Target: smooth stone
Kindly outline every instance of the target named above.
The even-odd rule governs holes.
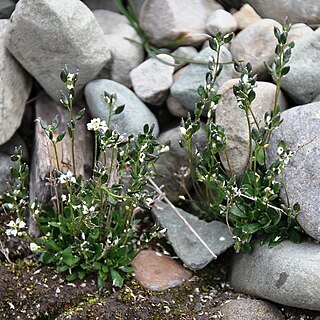
[[[265,67],[264,62],[271,65],[273,61],[275,47],[277,43],[277,41],[274,35],[274,26],[277,26],[281,31],[282,27],[277,21],[270,19],[261,19],[250,25],[238,33],[231,43],[230,49],[232,56],[236,59],[244,60],[245,63],[249,62],[252,64],[253,74],[257,74],[259,80],[265,80],[269,76]]]
[[[136,280],[144,287],[150,290],[155,291],[161,291],[181,285],[192,277],[192,272],[183,267],[183,266],[173,259],[158,252],[150,250],[143,250],[135,257],[131,264],[134,270]]]
[[[259,300],[249,299],[237,299],[235,300],[226,301],[220,308],[220,311],[223,316],[223,320],[283,320],[285,319],[280,310],[271,304],[267,302]]]
[[[214,36],[220,31],[223,35],[236,31],[238,27],[238,25],[237,21],[231,13],[222,9],[220,9],[212,12],[209,16],[206,25],[207,29],[210,34]]]
[[[76,88],[76,94],[83,88],[86,83],[93,79],[110,59],[111,55],[108,46],[104,40],[104,34],[93,14],[80,0],[19,0],[6,32],[6,46],[12,54],[21,64],[39,83],[54,100],[58,102],[60,98],[60,90],[65,91],[65,85],[60,78],[61,70],[66,64],[70,72],[75,72],[78,68],[80,73]]]
[[[316,95],[320,93],[320,80],[319,75],[320,71],[320,67],[318,60],[320,49],[320,29],[317,29],[316,31],[305,37],[297,41],[294,49],[292,49],[292,55],[288,65],[290,65],[290,72],[282,79],[281,88],[286,91],[296,104],[305,104],[311,102]]]
[[[162,0],[163,1],[151,0],[146,0],[141,9],[139,17],[139,22],[141,27],[150,38],[153,43],[158,46],[165,46],[172,42],[179,40],[186,40],[192,43],[196,44],[205,40],[206,36],[204,35],[200,37],[193,38],[193,36],[206,33],[205,24],[209,11],[222,8],[222,6],[214,1],[202,0],[186,0],[182,2],[178,1]]]
[[[14,10],[16,4],[15,1],[9,0],[1,0],[0,3],[0,19],[6,19],[10,18],[10,16]]]
[[[261,19],[261,18],[253,8],[248,4],[244,4],[240,9],[240,10],[234,13],[233,15],[237,22],[238,26],[239,29],[242,30],[249,26],[251,24]]]
[[[313,29],[311,28],[307,25],[303,23],[296,23],[298,24],[293,24],[289,33],[287,41],[289,43],[292,41],[296,41],[305,37],[307,37],[312,34],[314,33]]]
[[[29,162],[29,151],[25,141],[23,139],[18,133],[15,133],[13,137],[8,141],[4,144],[0,146],[0,153],[3,153],[11,156],[11,155],[15,154],[16,148],[21,146],[22,150],[22,157],[23,161],[28,162]]]
[[[271,18],[283,23],[286,17],[288,17],[291,23],[305,23],[311,25],[320,23],[320,4],[318,0],[282,0],[276,1],[254,0],[246,0],[257,12],[261,17],[266,18]]]
[[[156,171],[158,174],[155,180],[158,185],[165,185],[164,191],[169,199],[174,203],[178,203],[180,199],[179,197],[186,194],[186,190],[190,191],[192,187],[192,182],[189,168],[188,153],[186,148],[181,148],[179,141],[181,140],[180,127],[176,127],[161,133],[158,138],[159,142],[164,145],[169,146],[170,150],[160,155],[159,158],[155,164]],[[204,149],[207,143],[207,139],[204,130],[201,128],[198,133],[194,137],[194,142],[198,144],[200,149]],[[184,187],[181,184],[183,181]]]
[[[320,172],[319,168],[320,150],[320,102],[308,104],[289,109],[282,113],[283,122],[271,137],[268,158],[269,163],[274,161],[279,158],[276,153],[279,141],[283,140],[290,149],[295,153],[291,158],[288,164],[284,169],[283,173],[290,204],[292,207],[295,203],[299,203],[300,209],[297,219],[302,228],[312,237],[319,241],[320,239],[320,218],[319,214],[320,210]],[[284,190],[282,190],[281,197],[284,202],[286,202],[286,196]]]
[[[159,133],[159,127],[157,119],[144,103],[129,89],[121,84],[111,80],[105,79],[100,79],[89,82],[86,86],[84,92],[89,111],[92,117],[94,118],[98,117],[107,121],[109,113],[109,110],[104,99],[104,91],[117,94],[117,100],[116,104],[117,106],[125,104],[125,108],[122,113],[113,116],[111,122],[114,129],[118,130],[119,133],[124,134],[124,133],[131,134],[131,133],[138,134],[146,123],[150,125],[155,124],[154,134],[156,137]]]
[[[213,260],[213,257],[206,248],[191,231],[187,225],[182,220],[173,210],[169,205],[158,201],[152,211],[154,215],[162,227],[167,229],[166,236],[167,239],[173,248],[178,257],[183,261],[184,265],[193,270],[198,270],[203,268]],[[218,256],[233,245],[233,240],[226,224],[218,221],[213,221],[209,223],[181,209],[177,208],[178,212],[182,215],[198,234],[212,251]]]
[[[166,99],[169,93],[169,89],[173,82],[173,77],[174,67],[173,65],[175,61],[172,57],[166,54],[160,54],[155,58],[150,58],[145,61],[131,71],[130,78],[132,83],[133,89],[137,96],[143,101],[152,105],[162,105]],[[161,59],[162,61],[157,60]]]
[[[273,248],[257,244],[251,254],[237,254],[234,259],[232,267],[231,278],[231,286],[237,291],[273,301],[280,304],[293,307],[320,311],[320,279],[319,275],[320,255],[319,244],[308,242],[304,242],[299,244],[295,244],[289,241],[284,241]]]
[[[22,120],[25,109],[25,104],[29,96],[32,86],[32,78],[23,70],[21,66],[13,57],[5,47],[4,39],[6,31],[10,23],[8,19],[0,19],[0,71],[1,75],[0,82],[0,110],[1,114],[0,123],[0,145],[1,145],[10,140],[20,125]]]
[[[199,85],[205,85],[205,76],[208,69],[207,64],[190,64],[186,67],[186,71],[175,81],[171,87],[171,94],[184,106],[191,111],[193,111],[196,103],[200,100],[197,90],[198,90]],[[232,78],[233,70],[232,65],[225,65],[220,75],[217,80],[215,88],[217,90],[223,83]],[[193,60],[208,62],[209,61],[209,57],[214,56],[216,59],[216,53],[209,47],[202,50]],[[228,62],[232,61],[232,57],[230,53],[226,48],[222,47],[220,58],[220,62]]]
[[[104,10],[95,10],[93,12],[105,35],[105,41],[107,42],[112,54],[112,61],[100,72],[98,77],[105,78],[104,75],[108,75],[108,78],[131,88],[131,82],[129,72],[143,62],[144,56],[144,52],[142,47],[128,40],[131,39],[137,42],[141,43],[143,42],[133,27],[129,24],[127,19],[122,15],[115,12]]]
[[[12,184],[13,183],[13,179],[11,175],[10,168],[12,167],[16,167],[15,163],[11,161],[11,157],[10,156],[6,154],[0,153],[0,195],[8,190],[8,186]]]
[[[80,0],[91,10],[107,10],[119,13],[120,12],[117,6],[113,0]]]
[[[198,53],[198,52],[194,47],[186,46],[181,46],[172,52],[172,55],[175,60],[175,64],[179,64],[179,66],[175,67],[175,70],[177,70],[189,63],[182,59],[178,59],[181,58],[179,57],[192,60]]]
[[[227,140],[227,147],[226,149],[231,170],[230,170],[225,153],[220,153],[220,158],[224,167],[229,173],[234,174],[239,177],[243,175],[247,165],[249,154],[249,131],[245,111],[239,108],[236,98],[233,92],[233,86],[238,83],[239,79],[231,79],[222,85],[219,90],[218,93],[222,95],[216,109],[216,123],[224,127]],[[274,102],[276,90],[276,85],[267,82],[257,81],[257,86],[255,90],[256,94],[256,98],[251,105],[252,110],[258,123],[262,126],[264,125],[263,121],[265,112],[271,112],[274,107]],[[286,106],[286,102],[284,97],[281,93],[280,98],[280,105],[283,110]],[[250,116],[250,122],[252,127],[256,127],[253,117]]]
[[[188,114],[190,111],[183,106],[176,98],[171,95],[169,95],[166,102],[168,110],[173,116],[180,118],[184,118],[188,116]]]

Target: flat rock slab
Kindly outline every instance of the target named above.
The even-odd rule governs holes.
[[[289,63],[290,67],[290,72],[283,78],[281,86],[297,104],[305,104],[311,102],[316,95],[320,93],[320,80],[319,78],[320,68],[318,60],[320,49],[320,28],[314,32],[310,33],[311,34],[296,41],[296,45],[292,52],[292,56]]]
[[[205,85],[205,77],[208,69],[207,64],[191,64],[186,67],[185,72],[175,81],[171,87],[171,94],[185,107],[191,111],[193,111],[196,103],[200,100],[197,90],[198,90],[199,85]],[[229,64],[224,66],[222,71],[220,75],[217,80],[215,88],[217,90],[223,83],[232,78],[233,70],[233,66]],[[210,57],[212,56],[216,58],[216,53],[212,49],[208,47],[199,52],[199,54],[194,57],[194,60],[208,62]],[[221,51],[220,58],[220,62],[228,62],[232,61],[232,57],[230,53],[227,49],[223,47]]]
[[[284,241],[272,249],[266,246],[260,246],[258,243],[251,254],[237,254],[233,262],[231,276],[231,286],[237,291],[273,301],[285,305],[300,308],[320,311],[320,273],[319,269],[320,261],[320,249],[319,244],[308,242],[304,242],[299,244],[295,244],[289,241]]]
[[[4,39],[6,31],[10,23],[8,19],[2,19],[0,22],[0,75],[1,73],[0,82],[0,115],[1,113],[0,122],[0,145],[1,145],[8,141],[14,134],[20,125],[25,109],[25,105],[32,87],[32,79],[15,59],[5,47]]]
[[[181,285],[192,277],[192,272],[183,267],[183,266],[173,259],[158,252],[150,250],[144,250],[139,253],[132,262],[132,266],[134,269],[135,277],[140,284],[144,287],[151,290],[156,291],[160,291],[164,290]]]
[[[234,300],[228,301],[220,307],[220,311],[223,316],[223,320],[283,320],[285,319],[281,312],[276,307],[269,303],[264,301],[251,299],[238,299]]]
[[[12,54],[20,63],[40,84],[53,99],[58,102],[60,98],[60,90],[64,90],[64,85],[60,79],[61,69],[67,64],[70,71],[74,72],[79,68],[80,75],[77,83],[76,92],[80,91],[86,83],[93,79],[110,59],[111,55],[108,47],[105,41],[103,32],[93,14],[80,0],[20,0],[10,20],[6,35],[6,46]]]
[[[138,134],[143,128],[144,124],[148,123],[150,125],[155,124],[154,134],[156,137],[159,133],[159,127],[158,122],[155,116],[141,100],[129,89],[123,85],[114,81],[106,79],[101,79],[92,81],[86,85],[84,92],[89,111],[92,117],[98,117],[105,120],[108,120],[109,109],[104,99],[104,91],[117,94],[117,105],[125,105],[124,111],[121,113],[112,117],[111,121],[112,127],[122,134],[125,133],[129,134],[131,133]]]
[[[287,110],[282,113],[283,122],[271,137],[268,158],[269,164],[278,158],[276,153],[279,141],[284,140],[286,144],[293,152],[297,151],[292,157],[289,163],[284,169],[284,178],[291,207],[298,202],[300,206],[300,211],[297,218],[299,223],[306,232],[315,239],[320,240],[320,172],[319,168],[320,150],[320,102],[313,103],[292,108]],[[281,195],[283,201],[286,202],[286,196],[283,189]]]
[[[169,205],[162,202],[156,202],[156,206],[151,210],[162,227],[167,229],[166,236],[178,256],[184,263],[188,267],[194,270],[200,269],[204,267],[213,260],[213,256],[209,252],[181,219],[173,210]],[[233,240],[226,225],[217,221],[208,222],[201,220],[195,216],[181,209],[177,208],[179,212],[188,222],[208,246],[217,256],[233,245]]]

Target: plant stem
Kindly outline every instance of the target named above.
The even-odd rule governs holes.
[[[57,168],[58,171],[60,171],[60,168],[58,156],[56,145],[56,144],[52,139],[51,141],[53,146],[55,157]]]

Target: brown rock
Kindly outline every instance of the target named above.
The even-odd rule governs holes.
[[[248,4],[244,4],[240,9],[240,10],[234,13],[234,15],[233,15],[236,20],[238,24],[238,29],[242,30],[243,29],[244,29],[251,24],[261,19],[261,18],[252,7]]]
[[[169,257],[157,252],[149,250],[145,250],[140,252],[132,262],[132,266],[135,271],[135,276],[138,282],[144,287],[148,289],[156,291],[160,291],[164,290],[181,285],[185,281],[190,279],[192,275],[192,272],[188,270],[176,261]]]

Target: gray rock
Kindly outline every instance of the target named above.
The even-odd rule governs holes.
[[[318,0],[291,0],[271,1],[273,2],[262,0],[246,0],[257,12],[261,17],[266,18],[271,18],[283,23],[286,17],[288,17],[291,23],[296,23],[300,22],[308,24],[320,24],[320,5]]]
[[[239,29],[242,30],[244,29],[251,24],[261,19],[261,18],[252,7],[248,4],[244,4],[240,9],[240,10],[234,13],[234,15],[233,15],[237,22],[238,26]]]
[[[243,175],[247,165],[249,154],[249,132],[245,111],[239,108],[233,92],[233,86],[240,80],[236,79],[231,79],[222,85],[218,92],[222,95],[216,110],[216,122],[224,127],[227,140],[227,152],[230,168],[229,167],[225,153],[221,153],[220,156],[222,163],[226,170],[239,177]],[[274,107],[274,103],[276,88],[274,84],[266,82],[257,81],[256,98],[252,103],[251,107],[256,119],[260,125],[263,125],[264,114],[267,111],[271,112]],[[282,94],[280,96],[280,105],[284,110],[286,103]],[[251,116],[250,121],[252,126],[256,128],[254,120]]]
[[[174,57],[176,65],[177,64],[179,64],[179,66],[175,67],[175,70],[177,70],[189,63],[183,60],[184,59],[179,59],[179,57],[192,60],[198,53],[198,52],[194,47],[182,46],[181,46],[172,52],[172,56]]]
[[[167,229],[166,236],[178,257],[183,261],[186,266],[194,270],[198,270],[204,267],[213,260],[213,257],[198,239],[190,230],[186,224],[176,214],[169,205],[158,201],[152,211],[162,227]],[[228,228],[225,224],[218,221],[213,221],[209,223],[183,210],[178,208],[179,213],[183,216],[203,240],[213,252],[217,255],[222,253],[233,244],[232,236],[230,234]]]
[[[0,19],[6,19],[10,18],[10,16],[14,10],[16,4],[15,1],[11,0],[1,0],[0,3]]]
[[[230,50],[234,59],[243,59],[245,63],[251,62],[254,74],[258,74],[258,79],[263,80],[267,78],[268,74],[264,64],[264,62],[271,64],[273,60],[275,48],[277,41],[274,35],[274,25],[281,29],[281,25],[277,21],[270,19],[262,19],[251,24],[240,32],[236,36],[231,43]]]
[[[207,70],[207,64],[191,64],[186,67],[186,71],[175,81],[171,87],[171,94],[184,106],[193,112],[195,104],[200,100],[197,92],[199,85],[205,85],[205,78]],[[232,65],[225,65],[216,83],[216,91],[223,83],[232,78],[233,69]],[[195,60],[208,62],[210,56],[214,56],[216,59],[216,52],[209,48],[205,48],[193,59]],[[232,57],[229,51],[223,47],[221,52],[220,59],[221,62],[228,62],[232,61]]]
[[[271,137],[268,157],[269,161],[274,161],[277,157],[276,152],[279,141],[284,140],[287,146],[293,151],[297,151],[292,157],[289,163],[284,169],[284,178],[291,207],[298,202],[300,206],[300,211],[297,218],[299,223],[306,232],[315,239],[320,240],[320,219],[319,215],[320,209],[320,172],[319,168],[320,148],[320,102],[313,103],[292,108],[282,113],[283,122]],[[286,197],[283,191],[281,195],[283,201],[286,201]]]
[[[308,36],[296,41],[296,45],[292,52],[292,56],[289,64],[291,68],[289,73],[283,78],[281,86],[297,104],[305,104],[311,102],[316,95],[320,93],[320,80],[318,76],[320,71],[320,66],[318,62],[318,58],[320,50],[320,28]]]
[[[160,291],[164,290],[181,285],[192,277],[192,272],[183,267],[183,266],[173,259],[158,252],[150,250],[143,250],[136,256],[132,262],[132,267],[134,268],[134,272],[136,280],[144,287],[150,290],[156,291]]]
[[[247,299],[239,299],[227,301],[220,307],[220,311],[223,316],[223,320],[284,320],[285,318],[277,308],[271,304],[267,302],[259,300]]]
[[[18,133],[15,133],[13,137],[7,142],[4,144],[0,146],[0,153],[3,153],[9,155],[13,155],[15,152],[16,147],[17,147],[21,146],[22,150],[22,157],[24,161],[29,162],[29,151],[25,142],[22,138]]]
[[[0,82],[0,111],[1,115],[0,120],[0,145],[8,141],[14,134],[20,125],[21,123],[25,108],[25,104],[28,98],[32,85],[32,78],[21,68],[20,64],[16,61],[5,47],[4,42],[4,35],[9,24],[9,20],[4,19],[0,21],[0,75],[1,73]]]
[[[143,61],[144,57],[144,52],[142,47],[128,40],[129,38],[142,44],[142,41],[133,27],[129,24],[127,19],[122,15],[118,13],[105,10],[97,10],[93,12],[96,18],[105,34],[105,41],[107,42],[112,54],[112,60],[100,73],[98,77],[103,78],[107,75],[111,79],[128,87],[131,87],[131,82],[129,73]]]
[[[222,9],[220,9],[212,12],[209,16],[206,25],[207,29],[210,34],[214,36],[220,31],[223,35],[236,31],[238,27],[238,25],[237,21],[231,13]]]
[[[70,71],[74,71],[78,68],[80,72],[79,80],[77,84],[77,93],[81,90],[85,84],[94,78],[111,57],[109,49],[105,41],[103,32],[91,11],[80,1],[73,0],[20,0],[10,20],[6,35],[6,46],[14,56],[28,72],[32,74],[49,95],[57,102],[60,98],[60,90],[65,90],[65,86],[60,79],[60,71],[67,63]]]
[[[8,185],[12,184],[13,181],[10,170],[11,167],[15,167],[15,163],[11,161],[11,157],[10,156],[6,154],[0,153],[0,194],[1,194],[7,191],[8,187]]]
[[[91,10],[108,10],[119,13],[119,10],[117,6],[113,0],[80,0]]]
[[[245,293],[289,306],[320,311],[320,286],[319,267],[320,261],[319,244],[308,242],[304,242],[299,244],[295,244],[289,241],[284,241],[277,246],[271,249],[266,246],[260,246],[258,243],[251,254],[237,254],[232,266],[231,279],[231,286],[237,291]]]
[[[305,38],[314,33],[314,31],[310,27],[305,24],[301,23],[296,23],[298,24],[293,24],[289,33],[287,41],[289,43],[292,41],[297,41],[297,40]]]
[[[158,175],[156,179],[157,184],[166,186],[164,190],[167,196],[172,202],[177,203],[180,195],[186,195],[186,190],[190,190],[192,186],[192,182],[189,169],[188,155],[186,148],[181,148],[179,141],[181,139],[179,126],[168,130],[160,134],[158,140],[161,144],[170,146],[170,150],[163,154],[161,154],[155,165],[156,171]],[[195,142],[203,149],[207,141],[204,130],[201,129],[195,136]],[[183,187],[181,183],[183,183],[185,187]]]
[[[125,104],[125,109],[121,114],[113,116],[111,122],[114,128],[121,133],[134,133],[136,134],[141,131],[146,122],[150,125],[155,124],[154,134],[158,136],[159,130],[158,121],[151,111],[147,107],[131,90],[121,84],[118,83],[111,80],[103,79],[92,81],[86,85],[84,92],[89,111],[92,117],[99,117],[102,119],[107,120],[109,111],[104,100],[104,91],[111,93],[116,93],[118,98],[117,105]]]
[[[145,61],[131,71],[130,76],[132,82],[133,88],[137,96],[143,101],[150,104],[155,105],[160,105],[164,102],[167,97],[169,93],[169,89],[173,82],[173,76],[174,66],[171,65],[176,61],[171,56],[164,54],[160,54],[155,58],[151,58]],[[161,59],[162,61],[157,60]]]
[[[202,34],[205,33],[205,23],[210,10],[221,8],[221,6],[214,1],[200,0],[173,1],[167,0],[158,1],[154,0],[146,0],[141,9],[139,17],[139,22],[142,28],[150,38],[152,42],[158,46],[164,46],[173,41],[187,39],[191,42],[202,42],[206,37],[201,36],[200,38],[192,39],[194,35]]]
[[[183,106],[176,98],[171,95],[167,98],[167,102],[166,100],[168,110],[172,115],[179,118],[183,117],[187,117],[190,111]]]

